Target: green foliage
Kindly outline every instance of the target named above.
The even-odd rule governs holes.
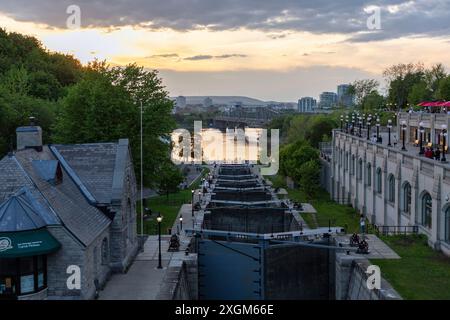
[[[379,88],[379,83],[377,80],[371,79],[364,79],[362,80],[357,80],[351,84],[348,93],[354,95],[356,100],[356,105],[360,107],[362,106],[367,96],[375,92],[377,92],[378,86]]]
[[[301,165],[298,171],[300,176],[299,183],[300,181],[300,186],[308,197],[311,199],[316,195],[320,187],[320,167],[319,163],[315,160],[309,160]]]
[[[420,80],[412,86],[411,90],[408,96],[408,103],[413,104],[411,105],[416,105],[421,102],[426,100],[430,100],[432,97],[432,92],[428,89],[428,85],[427,84],[424,80]]]
[[[168,199],[170,193],[176,193],[179,189],[179,185],[184,179],[182,172],[173,164],[169,163],[164,165],[161,169],[160,173],[160,177],[158,185],[159,192],[161,195],[165,194]]]
[[[440,80],[438,92],[438,98],[444,100],[450,100],[450,76],[448,76]]]
[[[112,141],[122,138],[129,138],[131,146],[135,168],[139,170],[140,160],[140,108],[141,102],[143,107],[143,153],[144,183],[150,186],[154,186],[160,182],[163,169],[168,163],[169,145],[160,138],[167,137],[175,126],[171,113],[173,104],[163,87],[156,71],[147,71],[133,64],[127,66],[123,68],[115,67],[111,68],[104,62],[95,61],[88,66],[87,71],[82,80],[69,89],[67,96],[63,101],[62,109],[55,127],[55,140],[62,143],[71,143]]]
[[[80,62],[71,56],[55,53],[49,53],[36,38],[26,36],[16,33],[8,33],[0,27],[0,157],[10,150],[15,147],[15,131],[18,126],[29,125],[29,116],[34,116],[43,130],[44,143],[50,143],[52,130],[60,104],[60,99],[65,96],[67,89],[79,79],[83,71]]]
[[[313,167],[318,174],[320,171],[319,158],[319,154],[318,150],[312,147],[306,141],[299,140],[297,142],[283,146],[280,151],[280,173],[284,176],[290,176],[297,184],[306,185],[307,179],[312,179],[309,181],[315,182],[313,173],[312,175]],[[312,166],[313,162],[316,166]],[[302,177],[304,173],[306,177]]]
[[[385,102],[385,98],[376,91],[374,91],[369,94],[363,99],[361,107],[363,111],[367,112],[365,113],[371,112],[375,112],[381,109],[382,109],[383,106]]]

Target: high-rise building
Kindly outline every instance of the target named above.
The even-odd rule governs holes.
[[[323,92],[320,96],[319,108],[322,109],[330,109],[336,106],[337,102],[337,94],[333,92]]]
[[[313,112],[313,109],[317,107],[317,100],[311,97],[303,97],[299,100],[298,101],[298,112],[302,113]]]
[[[354,97],[353,95],[348,93],[350,86],[351,85],[346,84],[342,84],[337,87],[337,100],[338,104],[346,107],[350,107],[353,106],[354,102]]]
[[[210,97],[206,97],[203,102],[204,107],[207,108],[213,105],[213,101]]]
[[[185,108],[186,106],[186,98],[183,96],[178,96],[176,99],[176,107],[179,108]]]

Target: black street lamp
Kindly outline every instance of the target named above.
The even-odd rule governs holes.
[[[367,140],[370,140],[371,126],[372,117],[370,113],[367,120]]]
[[[402,150],[405,151],[406,151],[405,142],[406,133],[407,127],[406,122],[404,119],[402,122],[402,132],[403,136],[402,139],[403,141],[402,145],[403,143]]]
[[[391,143],[391,134],[392,124],[392,120],[390,119],[389,118],[387,127],[388,129],[388,145],[386,145],[390,147],[392,146]]]
[[[194,217],[194,196],[195,190],[191,190],[191,205],[192,203],[191,209],[192,217]]]
[[[419,155],[423,155],[424,154],[423,143],[423,135],[424,133],[423,122],[420,122],[419,125],[419,146],[420,150],[419,151]]]
[[[360,115],[359,120],[359,137],[362,137],[362,118]]]
[[[343,122],[344,118],[342,114],[340,117],[340,125],[341,133],[343,130]]]
[[[441,133],[443,146],[442,144],[442,156],[441,160],[442,162],[446,162],[446,141],[447,131],[447,127],[446,125],[442,125],[442,131]]]
[[[366,116],[364,113],[362,116],[362,124],[363,128],[367,128],[364,126],[366,126],[365,119],[366,121]]]
[[[163,218],[159,212],[157,218],[158,228],[158,237],[159,247],[158,264],[158,269],[162,269],[161,249],[161,223],[163,219]]]
[[[180,223],[180,229],[182,232],[183,228],[183,218],[181,214],[179,219]]]
[[[354,136],[356,132],[355,131],[355,123],[356,125],[355,115],[353,115],[352,120],[352,127],[351,131],[353,132],[351,132]]]
[[[349,117],[347,114],[345,118],[346,120],[346,132],[348,135],[349,125]]]
[[[377,138],[377,144],[380,140],[379,130],[380,126],[380,119],[377,115],[376,123],[377,133],[376,132]]]

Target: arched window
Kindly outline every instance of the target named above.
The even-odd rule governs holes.
[[[411,186],[408,182],[404,184],[403,191],[403,212],[409,214],[411,213]]]
[[[369,162],[367,165],[367,185],[370,186],[371,186],[372,172],[371,165]]]
[[[363,174],[363,160],[360,158],[358,162],[358,179],[362,180]]]
[[[395,177],[391,174],[390,173],[388,180],[388,201],[393,203],[394,201],[395,203]]]
[[[109,239],[105,238],[102,240],[101,253],[101,260],[103,265],[108,263],[109,259],[109,255],[108,240]]]
[[[377,193],[382,193],[382,172],[381,168],[377,168],[376,175],[376,189]]]
[[[448,243],[450,243],[450,207],[448,207],[445,213],[445,236],[444,241]]]
[[[422,198],[422,225],[428,228],[431,228],[432,224],[432,199],[430,194],[429,193],[425,193]]]
[[[349,168],[349,154],[350,153],[346,152],[345,157],[345,169],[348,170]]]
[[[352,155],[351,170],[351,174],[354,175],[355,173],[355,161],[356,163],[355,157],[356,156]]]

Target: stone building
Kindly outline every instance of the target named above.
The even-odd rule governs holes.
[[[393,132],[401,139],[387,147],[388,141],[387,133],[383,132],[382,143],[374,143],[367,139],[367,133],[363,133],[361,138],[338,130],[333,130],[330,189],[333,199],[341,203],[349,203],[368,218],[370,222],[387,231],[400,230],[406,232],[415,230],[427,236],[430,246],[450,256],[450,166],[448,162],[432,159],[419,155],[419,148],[416,142],[416,129],[419,123],[424,127],[423,145],[442,149],[444,137],[440,133],[449,125],[449,116],[445,114],[414,114],[400,113],[398,121],[406,128],[402,131],[399,125]],[[406,150],[402,150],[403,131],[405,132],[405,142]],[[447,151],[447,140],[444,147]]]
[[[33,125],[17,129],[17,151],[6,156],[0,162],[0,298],[37,299],[91,299],[95,297],[96,291],[104,285],[112,272],[125,272],[138,250],[135,209],[136,197],[136,185],[128,139],[122,139],[117,142],[70,145],[42,145],[42,129]],[[76,286],[78,273],[80,277],[80,286]]]

